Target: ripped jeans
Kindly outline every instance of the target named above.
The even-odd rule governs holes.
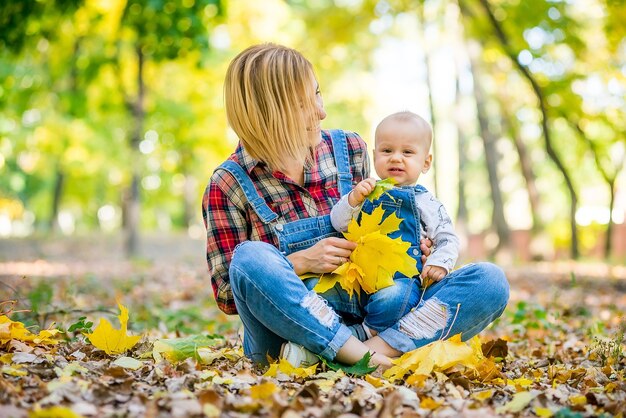
[[[244,327],[243,352],[256,363],[266,364],[268,355],[274,359],[278,357],[282,343],[290,341],[300,344],[327,359],[333,360],[339,350],[352,335],[346,323],[362,321],[365,316],[370,317],[371,312],[365,312],[357,297],[349,298],[346,292],[336,287],[323,294],[324,298],[310,290],[316,284],[316,279],[310,279],[304,282],[296,275],[290,262],[278,249],[267,243],[256,241],[245,241],[236,247],[230,264],[229,273],[234,299]],[[508,300],[508,284],[502,270],[490,263],[479,263],[466,266],[449,274],[445,279],[427,289],[419,305],[414,306],[419,300],[409,299],[407,305],[399,311],[396,300],[389,298],[392,302],[386,316],[381,310],[379,320],[389,322],[389,327],[380,332],[379,336],[397,350],[407,352],[441,338],[462,332],[464,341],[472,337],[501,315]],[[375,305],[384,311],[384,305],[379,302]]]

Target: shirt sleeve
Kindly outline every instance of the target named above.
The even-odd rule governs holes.
[[[350,222],[359,212],[362,206],[363,205],[358,205],[355,207],[350,206],[348,199],[348,194],[345,194],[339,201],[331,210],[331,222],[335,230],[342,232],[346,231]]]
[[[454,268],[459,255],[460,242],[454,230],[452,222],[443,205],[432,193],[428,192],[416,194],[416,202],[421,218],[421,222],[423,226],[427,237],[433,241],[433,249],[431,253],[427,258],[424,266],[432,265],[442,267],[446,269],[448,273]]]
[[[349,152],[351,169],[353,178],[352,180],[353,184],[356,184],[364,179],[368,178],[370,174],[370,164],[365,141],[356,133],[352,132],[345,132],[347,140]]]
[[[218,307],[227,314],[237,314],[228,274],[228,269],[235,247],[240,243],[247,240],[245,213],[243,209],[236,206],[227,196],[220,186],[224,181],[222,176],[227,175],[222,170],[214,174],[204,193],[202,204],[203,218],[207,233],[206,250],[206,257],[213,290]]]

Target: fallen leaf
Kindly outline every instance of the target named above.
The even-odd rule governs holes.
[[[336,371],[341,370],[347,374],[357,376],[361,376],[366,375],[376,370],[379,366],[370,366],[369,361],[370,363],[371,355],[368,351],[359,361],[352,365],[347,365],[322,358],[323,363],[327,365],[331,369]]]
[[[526,392],[519,392],[514,395],[512,400],[500,407],[496,408],[496,413],[500,414],[511,413],[516,413],[522,410],[534,399],[536,395],[530,392],[524,391]]]
[[[57,329],[50,329],[42,330],[37,334],[33,334],[26,328],[22,322],[17,321],[13,321],[5,315],[0,315],[0,348],[1,348],[12,340],[16,340],[20,341],[34,343],[31,345],[54,345],[59,342],[54,337],[61,332]]]
[[[317,363],[307,368],[299,368],[292,366],[289,362],[284,359],[280,359],[278,363],[271,364],[269,368],[263,376],[270,377],[276,377],[279,371],[280,372],[288,376],[294,376],[304,378],[314,375],[317,368]]]
[[[202,348],[206,348],[214,346],[222,341],[221,337],[217,336],[193,335],[188,337],[156,340],[153,344],[153,356],[155,360],[160,361],[162,357],[166,358],[169,362],[179,362],[191,357],[201,361],[201,358],[198,354],[198,350]],[[209,357],[207,352],[205,356],[207,363]]]
[[[140,361],[130,357],[123,356],[115,360],[112,364],[120,367],[133,370],[137,370],[141,368],[143,366],[143,362]]]
[[[65,407],[57,406],[52,406],[52,407],[41,409],[37,409],[30,412],[29,418],[80,418],[83,416],[76,413],[70,409]]]
[[[122,304],[117,303],[121,313],[118,317],[120,322],[121,329],[114,329],[110,322],[106,318],[101,318],[99,324],[92,333],[86,335],[91,343],[97,348],[103,350],[108,354],[120,354],[125,352],[136,345],[141,336],[133,336],[127,335],[127,325],[129,318],[128,311]]]
[[[268,398],[272,396],[278,389],[276,385],[272,382],[265,382],[260,384],[252,386],[250,388],[251,398],[258,400],[263,400]]]
[[[448,340],[440,340],[432,342],[427,345],[406,353],[399,358],[392,361],[395,364],[385,372],[383,376],[392,381],[403,379],[407,372],[413,372],[413,375],[429,375],[433,370],[443,371],[455,365],[462,365],[475,369],[481,354],[475,352],[471,346],[461,341],[461,335],[457,334]]]

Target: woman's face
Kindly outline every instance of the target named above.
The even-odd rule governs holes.
[[[321,141],[321,127],[320,122],[325,119],[327,115],[324,109],[323,101],[320,89],[317,80],[314,80],[313,86],[315,94],[315,110],[316,114],[309,119],[312,120],[313,125],[308,129],[313,137],[312,142],[316,144]]]

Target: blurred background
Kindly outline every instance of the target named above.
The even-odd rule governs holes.
[[[541,260],[589,259],[621,264],[626,260],[626,24],[626,3],[622,0],[45,0],[4,1],[0,7],[0,247],[3,259],[9,259],[20,245],[78,239],[72,252],[104,242],[98,251],[138,256],[148,247],[164,241],[162,251],[173,255],[179,248],[163,237],[176,237],[202,260],[204,229],[201,216],[201,197],[211,172],[234,150],[238,139],[227,128],[223,102],[223,79],[228,62],[248,45],[264,42],[277,42],[300,50],[314,65],[329,115],[322,127],[357,131],[372,147],[374,126],[387,114],[407,109],[423,115],[434,126],[434,169],[421,179],[447,207],[464,242],[463,259],[494,258],[513,263]]]

